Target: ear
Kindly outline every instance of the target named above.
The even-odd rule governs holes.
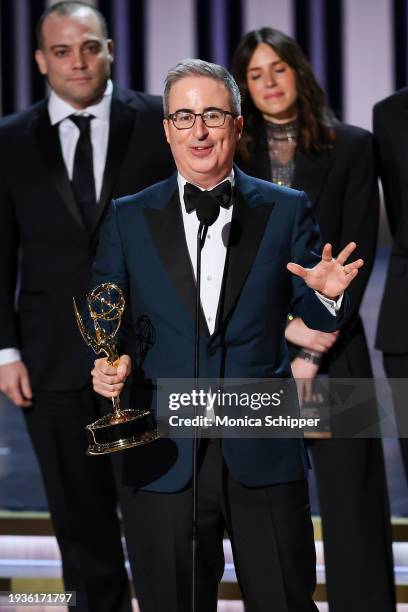
[[[39,49],[37,49],[34,55],[36,63],[40,73],[44,76],[48,74],[47,63],[43,51]]]
[[[169,120],[167,119],[163,119],[163,125],[167,142],[170,144],[169,131]]]
[[[237,117],[236,122],[236,126],[237,140],[241,140],[240,139],[242,135],[244,122],[242,115],[241,115]]]
[[[109,59],[111,63],[114,61],[114,44],[112,39],[107,39],[107,44]]]

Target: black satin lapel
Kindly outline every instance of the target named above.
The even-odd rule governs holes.
[[[333,162],[333,157],[330,150],[325,152],[317,154],[300,152],[296,152],[295,163],[295,171],[291,187],[295,189],[301,190],[306,192],[314,209],[317,205],[320,193],[325,183],[331,166]]]
[[[239,192],[235,189],[234,196],[234,206],[223,281],[223,285],[218,308],[215,333],[217,333],[230,316],[237,302],[258,250],[272,209],[272,203],[250,207]]]
[[[260,131],[257,139],[253,157],[251,161],[252,167],[252,171],[250,174],[266,181],[272,180],[271,171],[271,163],[269,156],[268,142],[266,136],[266,130],[264,129]]]
[[[401,176],[405,176],[406,172],[406,162],[408,155],[408,143],[406,137],[406,130],[408,118],[408,99],[407,104],[402,110],[402,113],[396,113],[396,117],[392,125],[396,125],[396,121],[401,122],[401,130],[395,130],[393,145],[395,148],[396,153],[394,159],[395,159],[395,163],[400,169]]]
[[[136,110],[132,108],[121,100],[113,96],[111,106],[108,148],[101,194],[98,209],[98,223],[113,196],[114,184],[128,149],[129,143],[134,129],[136,118],[138,114]]]
[[[271,179],[271,171],[269,153],[266,132],[263,126],[258,126],[254,134],[254,140],[253,149],[248,168],[248,174],[255,177],[270,181]]]
[[[195,318],[196,288],[193,270],[186,241],[179,199],[178,188],[165,207],[161,209],[145,208],[144,215],[147,223],[155,246],[167,275],[172,285],[176,290],[182,302],[189,312],[194,322]],[[201,326],[204,333],[209,336],[209,330],[201,307]]]
[[[34,132],[36,141],[39,149],[45,161],[49,175],[54,181],[57,189],[66,207],[78,225],[85,231],[86,230],[75,199],[62,155],[58,131],[58,125],[52,126],[50,122],[47,107],[40,111],[34,123]]]

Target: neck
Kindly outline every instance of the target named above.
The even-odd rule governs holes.
[[[107,88],[107,83],[105,83],[100,91],[96,92],[93,96],[85,100],[76,100],[68,99],[63,96],[59,93],[54,90],[55,95],[69,105],[77,110],[83,110],[91,106],[98,104],[102,100],[104,95]]]
[[[93,106],[97,104],[102,100],[103,96],[103,91],[102,93],[95,97],[85,101],[76,102],[74,101],[67,101],[71,106],[78,110],[83,110],[89,107],[89,106]]]
[[[188,176],[180,172],[180,173],[186,181],[191,183],[203,189],[208,190],[214,187],[219,184],[230,176],[232,168],[225,172],[221,173],[216,176],[196,175],[198,176],[192,175]]]
[[[263,117],[267,122],[278,125],[283,125],[287,124],[292,123],[297,120],[297,115],[296,111],[291,113],[286,113],[285,116],[273,115],[263,113]]]

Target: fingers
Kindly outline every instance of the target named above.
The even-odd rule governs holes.
[[[338,255],[336,259],[336,261],[342,265],[345,263],[351,254],[356,248],[356,246],[357,246],[355,242],[350,242],[350,243],[346,245]]]
[[[297,264],[292,262],[291,262],[287,264],[287,268],[291,273],[304,279],[306,279],[308,275],[308,270]]]
[[[317,352],[325,353],[331,348],[336,341],[338,336],[338,332],[323,332],[307,327],[300,317],[295,317],[286,327],[285,332],[285,336],[288,341],[300,347]]]
[[[16,405],[25,408],[31,406],[32,394],[27,369],[22,361],[18,361],[0,366],[0,390]]]
[[[93,380],[93,385],[94,391],[106,398],[110,398],[119,396],[124,387],[124,383],[106,383],[94,377]]]
[[[106,374],[96,369],[98,368],[94,368],[91,372],[92,377],[97,380],[106,384],[113,384],[122,383],[124,379],[124,377],[117,374],[116,369],[113,374]]]
[[[344,280],[345,284],[345,288],[347,288],[352,281],[357,275],[358,273],[358,269],[356,268],[354,268],[351,272],[346,275],[345,276]]]
[[[12,402],[18,406],[23,407],[26,405],[27,401],[24,397],[21,391],[19,380],[16,380],[9,384],[5,391],[6,394]]]
[[[311,344],[310,349],[319,352],[326,353],[333,346],[337,339],[337,334],[334,333],[316,332],[315,337]]]
[[[326,243],[323,248],[322,255],[322,260],[328,262],[330,262],[332,259],[333,258],[332,253],[332,247],[330,243]]]
[[[130,375],[132,367],[130,355],[122,355],[120,358],[119,363],[117,369],[118,375],[122,376],[125,378]]]
[[[364,261],[361,259],[359,259],[355,261],[348,264],[343,267],[344,272],[347,274],[349,274],[352,270],[356,268],[356,269],[360,268],[364,265]]]
[[[91,373],[93,381],[93,387],[96,392],[103,396],[108,398],[117,397],[123,389],[126,378],[131,373],[131,360],[129,356],[125,355],[119,359],[117,367],[110,364],[106,358],[95,360],[93,369]]]
[[[21,388],[20,381],[17,381],[8,387],[4,392],[11,401],[16,405],[20,407],[26,408],[31,406],[32,402],[31,403],[31,398],[26,398]]]
[[[24,374],[23,374],[21,378],[21,389],[22,393],[27,400],[31,400],[32,398],[32,391],[29,377],[28,372]]]
[[[117,374],[117,367],[116,367],[108,362],[107,358],[101,358],[96,360],[95,360],[94,364],[95,368],[96,371],[102,375],[109,376],[116,376]]]

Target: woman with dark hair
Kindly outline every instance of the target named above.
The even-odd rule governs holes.
[[[334,253],[351,241],[358,243],[354,256],[363,258],[365,264],[349,291],[350,305],[347,318],[339,333],[329,334],[309,329],[301,319],[288,317],[286,336],[292,351],[292,370],[296,378],[312,380],[319,374],[328,374],[329,378],[373,378],[366,339],[359,309],[375,257],[379,201],[377,179],[375,175],[371,136],[367,131],[340,123],[325,103],[324,94],[299,46],[291,37],[271,28],[264,28],[246,33],[234,54],[232,70],[243,96],[244,131],[237,152],[237,164],[251,175],[285,186],[303,190],[309,195],[324,241],[332,243]],[[391,533],[382,444],[380,439],[350,439],[350,430],[375,432],[378,421],[376,401],[363,399],[354,406],[351,414],[335,415],[331,422],[334,440],[313,440],[309,445],[317,481],[324,537],[327,594],[331,612],[389,612],[395,610]]]

